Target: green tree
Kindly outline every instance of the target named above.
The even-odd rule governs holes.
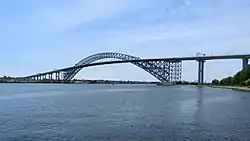
[[[249,78],[250,80],[250,65],[244,69],[241,71],[240,71],[237,73],[236,74],[233,79],[233,83],[236,84],[241,85],[246,84],[244,82],[248,80]]]
[[[212,81],[213,86],[214,85],[217,85],[221,82],[219,80],[215,79],[213,80]]]
[[[226,85],[225,82],[225,78],[221,80],[220,80],[219,84],[222,85]]]
[[[249,86],[250,86],[250,79],[249,79],[245,81],[244,84],[244,85]]]
[[[233,85],[233,77],[230,76],[230,77],[225,78],[220,81],[220,85]]]
[[[235,74],[234,77],[228,77],[221,80],[219,82],[219,85],[248,85],[249,87],[250,83],[250,65],[247,66],[247,67],[240,71]],[[212,81],[212,84],[214,84],[218,83],[218,81],[216,81],[216,79]]]

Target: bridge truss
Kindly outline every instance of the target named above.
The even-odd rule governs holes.
[[[63,69],[49,72],[25,77],[26,79],[37,80],[59,80],[67,82],[71,81],[81,70],[89,65],[94,66],[98,66],[97,62],[101,60],[110,59],[116,59],[129,62],[144,70],[149,73],[157,79],[162,82],[177,82],[181,81],[182,63],[181,61],[175,60],[170,60],[152,61],[148,61],[142,60],[138,57],[136,57],[129,55],[118,53],[107,52],[105,53],[100,53],[89,56],[80,61],[74,65],[74,66],[67,69]],[[104,61],[101,65],[109,64],[113,61]]]

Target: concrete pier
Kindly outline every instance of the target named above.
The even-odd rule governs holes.
[[[203,60],[198,60],[198,84],[203,84],[204,82],[204,65],[205,61]]]
[[[248,58],[244,58],[243,60],[242,58],[242,69],[246,68],[248,65],[249,59]]]

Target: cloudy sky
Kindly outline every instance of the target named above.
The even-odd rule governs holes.
[[[89,55],[101,52],[120,52],[144,58],[183,56],[195,56],[196,52],[202,52],[208,55],[243,54],[250,54],[250,0],[0,0],[0,45],[1,49],[0,62],[1,67],[0,71],[0,75],[17,76],[22,76],[70,66],[81,60]],[[155,80],[154,78],[142,70],[130,64],[121,64],[89,68],[82,70],[76,78],[95,79],[151,80]],[[241,60],[223,60],[206,62],[205,80],[208,81],[214,78],[221,78],[233,74],[241,68]],[[188,80],[197,80],[197,62],[183,62],[183,79]]]

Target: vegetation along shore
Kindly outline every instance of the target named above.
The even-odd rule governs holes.
[[[220,88],[231,89],[235,90],[246,91],[250,92],[250,65],[247,66],[247,67],[242,70],[238,72],[233,76],[230,76],[221,80],[214,79],[212,82],[212,83],[211,87]]]

